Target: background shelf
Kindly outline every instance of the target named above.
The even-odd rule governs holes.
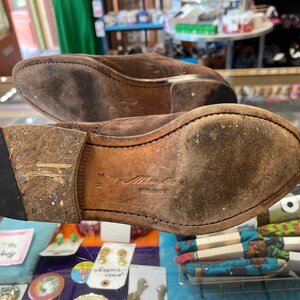
[[[163,24],[145,23],[141,24],[129,25],[119,25],[107,26],[105,27],[105,31],[122,31],[134,30],[138,30],[157,29],[163,29]]]

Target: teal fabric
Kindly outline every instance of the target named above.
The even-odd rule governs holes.
[[[272,275],[283,271],[283,267],[286,265],[286,261],[279,261],[275,258],[262,258],[258,259],[257,258],[253,259],[249,259],[229,260],[219,262],[201,263],[195,263],[183,265],[182,266],[183,273],[192,277],[214,277],[219,276],[223,277],[244,276],[263,276]]]
[[[185,253],[198,251],[197,240],[198,239],[193,239],[195,240],[188,240],[180,242],[179,242],[175,245],[175,249],[178,255]],[[259,234],[257,231],[251,230],[240,231],[240,241],[243,242],[252,240],[257,239],[259,238]],[[207,247],[210,248],[212,247]]]
[[[216,300],[220,299],[225,300],[271,300],[291,300],[300,299],[300,280],[284,280],[280,281],[276,280],[272,280],[255,282],[247,282],[223,284],[202,285],[192,285],[186,284],[182,286],[179,282],[179,266],[174,263],[174,258],[176,254],[174,247],[177,241],[175,235],[162,232],[160,235],[160,260],[161,266],[166,268],[168,292],[168,299],[175,300]]]
[[[14,220],[7,218],[3,218],[0,224],[0,230],[14,230],[27,229],[34,228],[34,233],[31,245],[24,261],[21,265],[5,266],[0,266],[0,284],[23,284],[30,283],[38,262],[39,260],[39,253],[46,248],[50,241],[57,228],[57,224],[55,223],[34,222],[30,221],[22,221]]]
[[[96,38],[94,19],[92,11],[92,2],[85,0],[53,0],[53,4],[56,20],[61,53],[77,53],[96,54],[100,54],[99,40]]]

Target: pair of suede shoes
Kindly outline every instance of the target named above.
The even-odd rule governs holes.
[[[39,221],[77,223],[84,219],[104,220],[132,224],[180,234],[203,234],[223,230],[241,223],[265,210],[283,197],[300,181],[300,132],[286,120],[268,111],[250,106],[236,104],[236,95],[228,83],[217,73],[205,67],[177,61],[156,53],[127,56],[62,55],[36,58],[22,61],[14,69],[14,81],[19,94],[37,109],[59,123],[48,125],[17,125],[2,128],[0,140],[0,209],[3,216],[19,219]]]

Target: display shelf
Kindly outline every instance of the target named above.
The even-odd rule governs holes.
[[[169,28],[164,31],[173,39],[181,41],[192,42],[218,42],[220,41],[226,43],[226,69],[230,69],[232,66],[232,42],[235,41],[254,38],[258,37],[259,39],[258,60],[257,67],[260,68],[262,67],[263,55],[264,45],[265,39],[265,35],[271,32],[274,26],[272,22],[268,20],[265,20],[261,27],[255,29],[250,32],[240,33],[231,33],[233,34],[220,33],[213,35],[188,34],[186,33],[177,33]]]
[[[144,11],[149,12],[148,16],[141,19],[137,16],[131,22],[132,26],[127,24],[127,15],[125,20],[121,19],[123,24],[118,24],[110,26],[104,26],[105,34],[109,45],[111,49],[118,49],[118,53],[122,54],[127,52],[128,48],[138,46],[136,47],[154,48],[158,42],[159,30],[163,31],[165,25],[161,23],[155,23],[158,21],[152,21],[150,10],[162,11],[163,5],[163,0],[149,0],[133,1],[129,2],[116,0],[112,1],[105,0],[104,5],[106,13],[112,11],[118,17],[120,11],[126,10],[128,11],[134,9],[141,12]],[[137,32],[140,31],[141,35]],[[117,17],[117,20],[121,18]],[[157,20],[156,18],[152,20]],[[135,38],[131,37],[135,36]]]
[[[182,40],[180,41],[197,42],[201,40],[202,40],[206,42],[227,41],[232,41],[248,39],[259,37],[263,34],[266,35],[264,34],[270,33],[273,29],[274,26],[272,22],[268,20],[266,20],[260,27],[256,28],[249,32],[239,33],[220,33],[213,35],[208,35],[181,33],[177,33],[171,30],[166,30],[166,34],[167,33],[175,39]]]
[[[139,30],[145,30],[150,29],[148,30],[159,29],[163,29],[163,24],[145,23],[139,23],[141,24],[129,25],[120,25],[106,26],[105,29],[106,32],[117,31],[122,31]]]

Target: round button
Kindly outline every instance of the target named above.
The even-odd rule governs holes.
[[[76,282],[82,284],[87,282],[89,275],[93,266],[93,262],[88,261],[84,261],[79,263],[74,266],[71,272],[71,278]]]
[[[54,272],[50,272],[42,275],[36,278],[31,284],[28,291],[29,298],[33,300],[53,300],[57,298],[61,293],[64,287],[64,278],[59,274]]]

